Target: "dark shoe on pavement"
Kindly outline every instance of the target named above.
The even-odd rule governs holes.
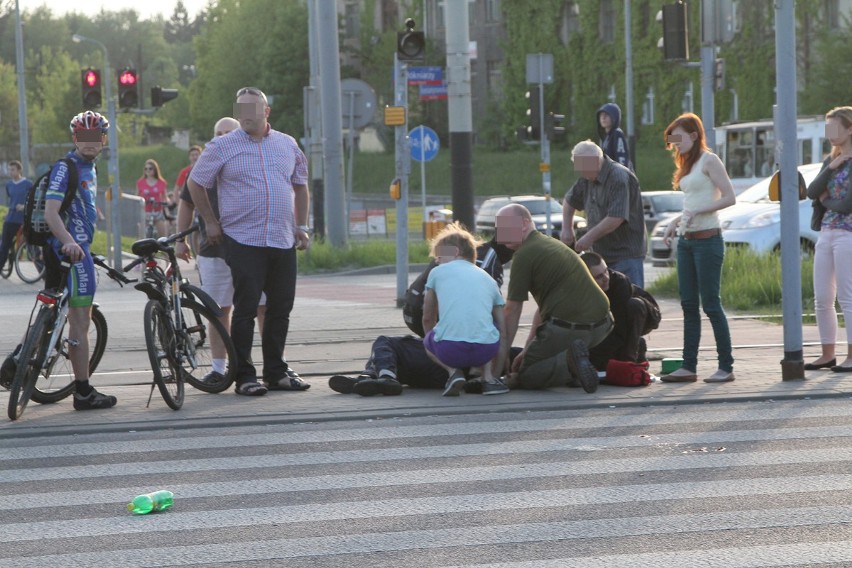
[[[73,396],[73,405],[75,410],[82,410],[103,409],[110,408],[116,405],[117,401],[116,397],[100,393],[93,388],[87,397],[75,392]]]
[[[362,396],[372,396],[380,394],[386,396],[396,396],[402,394],[402,385],[396,380],[389,377],[383,377],[376,379],[370,377],[363,380],[356,381],[352,391]]]
[[[490,381],[484,381],[482,387],[482,395],[489,395],[504,394],[510,392],[508,387],[503,380],[499,378],[495,378]]]
[[[670,383],[691,383],[697,381],[697,376],[694,372],[681,368],[672,373],[662,376],[660,381]]]
[[[806,363],[804,366],[804,370],[810,370],[829,369],[832,367],[836,366],[836,357],[824,363],[819,364],[813,363]]]
[[[220,383],[225,381],[225,377],[223,374],[216,371],[212,371],[201,378],[201,382],[213,385]]]
[[[329,388],[336,392],[343,394],[350,394],[354,392],[353,387],[364,375],[355,378],[342,375],[335,375],[329,378]],[[367,376],[369,378],[373,378],[368,376]]]
[[[443,392],[441,396],[454,397],[459,396],[465,385],[466,381],[462,369],[457,369],[448,379]]]
[[[593,393],[597,390],[599,381],[597,371],[590,361],[589,358],[588,348],[584,341],[576,339],[571,342],[567,351],[567,362],[572,375],[578,379],[586,393]]]
[[[464,392],[468,394],[483,394],[483,389],[484,381],[481,377],[467,380],[464,386]]]
[[[267,387],[255,380],[251,380],[238,383],[235,388],[235,393],[244,396],[260,396],[265,395],[268,391]]]

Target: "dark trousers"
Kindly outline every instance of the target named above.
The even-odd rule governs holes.
[[[2,238],[0,242],[0,268],[4,266],[9,258],[9,254],[12,250],[15,236],[22,225],[20,223],[7,222],[3,223]]]
[[[380,371],[385,370],[391,371],[396,375],[399,382],[416,388],[444,388],[448,375],[447,371],[432,361],[427,354],[422,339],[408,335],[395,337],[379,336],[373,343],[370,358],[365,367],[367,372],[377,376]]]
[[[627,314],[626,321],[616,321],[613,331],[596,346],[589,349],[590,361],[599,371],[606,371],[607,362],[611,359],[626,361],[639,361],[640,351],[640,340],[645,329],[649,313],[648,305],[644,299],[637,297],[632,297],[628,301],[626,310]]]
[[[283,356],[295,294],[297,265],[295,248],[283,249],[242,245],[229,237],[225,236],[227,258],[234,284],[234,295],[231,334],[237,354],[237,382],[253,381],[257,375],[251,356],[257,307],[262,292],[266,293],[266,309],[264,325],[262,332],[263,379],[277,381],[285,376],[288,366]]]

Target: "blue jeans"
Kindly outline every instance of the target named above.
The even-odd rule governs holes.
[[[699,301],[712,326],[716,343],[719,369],[730,373],[733,369],[733,361],[731,339],[727,318],[721,304],[720,290],[721,284],[721,273],[724,257],[724,243],[720,234],[709,238],[690,240],[682,238],[678,239],[677,258],[677,268],[682,310],[684,315],[684,331],[683,368],[695,372],[697,368],[697,358],[701,333],[701,318],[699,310]]]
[[[644,258],[631,258],[629,259],[621,260],[608,265],[612,270],[620,272],[629,278],[630,282],[644,289]]]

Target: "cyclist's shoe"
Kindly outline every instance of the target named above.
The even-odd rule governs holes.
[[[8,356],[6,358],[0,366],[0,386],[8,390],[11,388],[17,368],[17,357],[22,346],[19,344],[12,353]]]
[[[116,397],[100,393],[93,388],[89,395],[85,397],[75,392],[73,398],[74,410],[85,410],[110,408],[116,405],[117,401]]]
[[[212,371],[205,375],[201,380],[201,382],[211,385],[215,385],[220,384],[225,381],[225,377],[223,374],[216,371]]]

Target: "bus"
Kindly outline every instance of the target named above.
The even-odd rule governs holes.
[[[724,125],[715,128],[716,144],[716,152],[725,165],[736,195],[774,173],[778,168],[775,162],[775,143],[776,137],[772,120],[759,121]],[[825,137],[825,123],[824,116],[797,118],[797,131],[798,165],[821,162],[830,151],[830,144]]]

